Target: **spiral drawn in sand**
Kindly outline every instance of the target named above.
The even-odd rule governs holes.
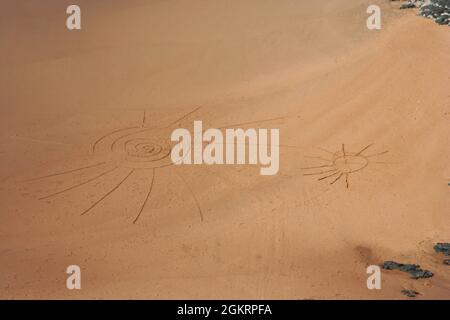
[[[144,113],[141,125],[117,129],[102,136],[93,142],[91,149],[92,153],[97,157],[101,157],[105,160],[95,164],[46,175],[27,180],[28,182],[35,181],[83,172],[89,169],[98,168],[99,173],[90,178],[64,189],[46,195],[39,198],[39,200],[49,199],[86,185],[93,183],[99,179],[109,176],[119,181],[109,189],[82,212],[81,215],[85,215],[95,208],[99,204],[106,199],[129,179],[136,175],[141,176],[140,172],[148,172],[149,179],[148,184],[144,191],[143,201],[133,223],[138,221],[152,193],[157,169],[173,165],[170,156],[171,151],[170,132],[186,118],[201,108],[196,108],[165,126],[154,127],[150,128],[146,127],[146,114]],[[198,211],[201,221],[203,221],[203,214],[199,202],[186,181],[181,176],[180,179],[186,186]],[[120,174],[119,179],[116,177]]]
[[[104,137],[96,143],[93,149],[94,153],[108,157],[120,167],[135,169],[153,169],[168,166],[172,164],[170,159],[171,147],[170,142],[157,135],[154,129],[144,129],[140,128],[139,130],[133,129],[127,129],[120,132],[113,133]]]
[[[339,181],[341,178],[345,178],[346,187],[349,188],[349,176],[364,169],[370,164],[388,164],[388,162],[375,161],[371,158],[388,153],[388,151],[385,151],[373,154],[365,155],[364,152],[374,145],[370,144],[357,152],[351,152],[347,151],[343,143],[341,150],[334,152],[319,148],[322,151],[328,154],[328,156],[307,156],[305,157],[315,159],[323,163],[316,166],[301,168],[307,172],[302,175],[307,176],[318,176],[318,181],[330,179],[331,180],[330,184],[332,185]]]

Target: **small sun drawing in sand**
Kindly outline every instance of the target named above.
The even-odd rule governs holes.
[[[372,153],[368,151],[373,147],[373,143],[368,145],[356,152],[347,151],[345,144],[342,144],[342,147],[337,152],[332,152],[322,148],[318,148],[327,155],[319,156],[305,156],[307,157],[321,162],[316,165],[302,168],[305,171],[304,176],[316,176],[319,181],[328,181],[332,185],[341,180],[345,182],[346,188],[349,188],[351,175],[360,171],[373,164],[386,164],[389,162],[378,161],[377,157],[385,154],[389,152],[385,151]]]

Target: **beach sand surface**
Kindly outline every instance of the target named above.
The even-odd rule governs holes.
[[[18,1],[0,3],[0,216],[0,298],[7,299],[375,299],[408,299],[399,292],[408,288],[421,293],[416,299],[450,299],[450,269],[441,262],[446,258],[432,251],[435,242],[450,242],[449,194],[450,170],[449,126],[450,110],[450,29],[414,15],[416,11],[398,10],[398,3],[381,0],[335,0],[329,1],[269,0],[77,1],[82,11],[82,30],[68,31],[65,26],[69,1]],[[170,166],[166,157],[145,168],[123,159],[127,141],[143,141],[163,155],[173,128],[192,128],[194,120],[202,120],[205,128],[280,128],[280,169],[277,175],[261,176],[259,165],[194,165]],[[436,274],[430,279],[413,280],[403,272],[382,270],[382,290],[368,290],[366,267],[388,260],[418,264]],[[382,8],[382,30],[366,29],[367,7],[374,3]],[[66,289],[66,269],[70,265],[81,266],[81,290]],[[345,153],[353,163],[345,165],[348,174],[322,178],[336,172],[336,158]]]

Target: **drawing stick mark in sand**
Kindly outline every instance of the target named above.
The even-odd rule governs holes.
[[[278,120],[283,120],[287,118],[285,117],[275,117],[277,118],[272,118],[268,119],[260,120],[246,122],[234,124],[230,124],[225,126],[219,127],[216,129],[222,129],[236,127],[240,127],[247,126],[247,125],[260,123],[271,122]]]
[[[34,178],[24,180],[24,182],[28,182],[40,180],[53,177],[67,174],[77,172],[83,170],[100,166],[106,164],[106,162],[101,162],[96,164],[82,167],[65,171],[51,174]]]
[[[338,175],[339,173],[337,170],[335,173],[322,177],[318,179],[319,181],[322,180],[326,179],[330,177],[332,177]],[[316,175],[318,174],[313,174]],[[305,173],[304,175],[306,175]]]
[[[154,181],[155,179],[156,169],[153,169],[152,175],[152,179],[149,188],[149,190],[139,211],[138,215],[136,217],[133,222],[134,225],[138,220],[148,200],[153,189]]]
[[[333,167],[333,165],[322,165],[320,166],[306,167],[300,168],[303,170],[311,169],[315,169],[326,168]]]
[[[92,152],[95,152],[96,150],[97,145],[104,139],[113,134],[117,133],[134,129],[140,129],[145,127],[146,119],[146,112],[144,109],[143,114],[143,116],[141,126],[132,126],[118,129],[104,135],[95,141],[92,146]]]
[[[204,220],[202,211],[200,205],[200,204],[197,198],[192,190],[188,184],[182,176],[177,173],[177,174],[185,185],[188,190],[192,196],[192,198],[193,198],[199,213],[201,221],[203,221]]]
[[[143,117],[141,127],[144,128],[145,127],[146,117],[146,110],[144,110],[143,113]]]
[[[81,186],[89,183],[117,169],[117,167],[113,167],[115,168],[110,169],[83,182],[77,184],[70,187],[48,195],[40,198],[37,200],[42,200],[47,199],[60,194],[74,189]]]
[[[304,174],[305,176],[312,175],[319,175],[332,172],[336,172],[338,170],[336,169],[333,169],[324,171],[319,172],[309,173]]]
[[[364,155],[364,152],[373,146],[373,144],[369,144],[357,152],[349,152],[343,143],[340,150],[335,152],[334,153],[325,149],[321,148],[318,149],[332,156],[325,158],[325,156],[306,156],[306,158],[315,159],[328,162],[325,164],[319,164],[315,166],[304,167],[300,169],[307,171],[302,175],[307,176],[312,176],[317,175],[319,181],[328,179],[329,178],[335,178],[329,183],[332,185],[338,182],[340,179],[345,178],[346,189],[349,189],[349,178],[351,174],[358,172],[362,170],[371,164],[387,164],[390,162],[372,161],[370,158],[385,154],[389,151],[385,151],[368,155]],[[316,172],[319,169],[323,169],[322,171]]]
[[[174,165],[170,158],[173,143],[169,140],[173,130],[192,118],[202,107],[197,107],[182,115],[174,121],[162,124],[152,120],[152,126],[148,125],[148,114],[144,109],[141,120],[135,125],[116,129],[95,140],[91,146],[91,151],[94,156],[99,159],[103,158],[105,161],[95,164],[35,178],[28,181],[39,180],[72,173],[84,174],[83,170],[97,167],[97,171],[94,175],[63,189],[58,190],[38,198],[40,200],[46,199],[50,200],[69,191],[84,187],[111,174],[117,170],[126,170],[127,174],[113,187],[80,214],[83,216],[95,209],[101,202],[105,201],[129,179],[133,181],[144,174],[149,173],[145,184],[140,185],[143,196],[143,202],[139,205],[139,209],[132,222],[136,224],[141,218],[146,208],[148,208],[155,185],[156,174],[159,169],[170,167]],[[196,207],[201,222],[205,221],[199,198],[183,176],[176,172]],[[277,118],[244,121],[226,126],[220,128],[254,125],[285,119],[289,117],[275,117]],[[337,171],[332,165],[319,165],[311,169],[317,169],[310,174],[322,174]],[[295,146],[283,146],[279,147],[296,148]],[[109,165],[106,169],[101,166]],[[328,160],[323,158],[324,162]]]
[[[131,169],[127,175],[114,187],[98,200],[94,202],[91,206],[82,213],[81,214],[81,215],[85,215],[87,213],[96,206],[107,197],[119,188],[128,178],[135,170],[133,169]]]
[[[200,109],[202,108],[200,107],[198,107],[184,115],[178,119],[172,122],[164,128],[172,127],[170,126],[172,126],[176,124],[180,124],[180,122],[186,118]]]
[[[94,142],[92,146],[92,152],[95,152],[97,144],[99,144],[102,140],[106,138],[112,134],[128,130],[132,129],[141,128],[137,126],[135,126],[133,127],[124,128],[116,130],[111,133],[109,133],[101,137]]]

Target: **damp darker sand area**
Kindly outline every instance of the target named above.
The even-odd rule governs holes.
[[[450,145],[450,28],[417,15],[417,9],[399,10],[400,2],[384,0],[335,0],[331,1],[283,0],[76,1],[81,9],[81,30],[66,29],[66,9],[72,1],[18,1],[0,3],[0,260],[0,299],[450,299],[450,268],[443,263],[450,238]],[[173,146],[169,137],[176,128],[192,129],[194,121],[202,121],[204,128],[279,129],[279,171],[265,177],[256,165],[174,165],[170,157]],[[81,290],[66,289],[67,269],[71,264],[81,267]],[[377,4],[381,9],[382,29],[367,30],[368,6]],[[381,290],[367,289],[367,266],[381,266]]]

